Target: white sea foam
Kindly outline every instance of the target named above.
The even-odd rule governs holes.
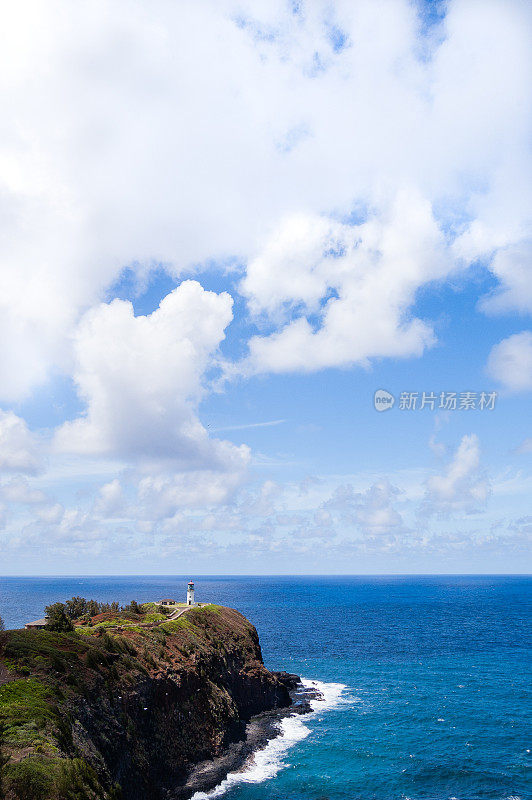
[[[306,679],[302,678],[301,682],[304,687],[308,689],[316,689],[321,695],[323,699],[316,699],[310,700],[310,704],[314,712],[325,711],[340,704],[342,700],[342,695],[346,689],[345,685],[337,683],[327,683],[319,681]]]
[[[289,764],[283,759],[289,749],[310,734],[312,730],[304,723],[316,714],[333,708],[341,702],[341,696],[346,687],[341,684],[324,682],[302,679],[302,684],[307,688],[314,688],[322,694],[323,699],[314,699],[310,701],[312,712],[306,715],[300,715],[294,714],[279,721],[279,735],[274,738],[262,749],[254,753],[246,763],[241,771],[231,773],[217,786],[209,792],[198,792],[194,794],[191,800],[210,800],[221,796],[232,787],[240,783],[260,783],[276,776],[279,771]]]

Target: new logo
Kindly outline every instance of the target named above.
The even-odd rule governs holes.
[[[395,402],[395,398],[392,394],[385,390],[381,389],[374,392],[374,406],[376,410],[380,412],[388,410],[392,408]]]

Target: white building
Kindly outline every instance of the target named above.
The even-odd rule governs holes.
[[[187,589],[187,606],[191,606],[194,605],[194,583],[193,581],[189,581]]]

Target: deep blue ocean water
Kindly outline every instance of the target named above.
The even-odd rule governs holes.
[[[236,607],[257,626],[267,667],[285,669],[320,682],[326,697],[313,715],[288,721],[281,736],[243,774],[232,779],[213,794],[231,800],[418,800],[531,799],[532,736],[530,727],[531,607],[532,578],[511,576],[367,577],[196,577],[196,599]],[[188,577],[0,578],[0,613],[11,628],[42,616],[45,604],[77,594],[101,600],[153,600],[166,596],[184,598]]]

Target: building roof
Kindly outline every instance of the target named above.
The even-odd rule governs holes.
[[[32,622],[26,623],[26,627],[31,626],[44,626],[47,624],[47,620],[48,619],[44,618]]]

